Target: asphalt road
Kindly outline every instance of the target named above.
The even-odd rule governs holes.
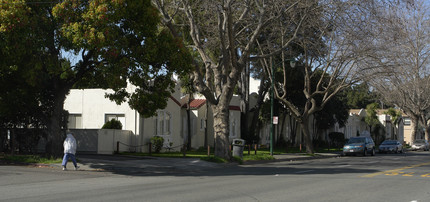
[[[0,166],[0,201],[7,201],[404,201],[430,201],[430,152],[409,152],[405,154],[378,154],[374,156],[357,156],[299,161],[285,161],[247,165],[217,166],[210,168],[202,166],[200,170],[191,168],[188,172],[184,170],[167,169],[157,172],[145,173],[146,168],[142,168],[137,173],[134,167],[128,172],[122,167],[121,172],[111,171],[70,171],[64,172],[56,168],[20,166]]]

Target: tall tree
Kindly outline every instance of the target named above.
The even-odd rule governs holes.
[[[338,123],[340,128],[345,126],[349,116],[349,109],[347,105],[347,100],[345,97],[343,92],[337,95],[333,98],[324,106],[323,110],[319,111],[315,113],[314,118],[316,120],[316,124],[315,124],[318,131],[315,132],[314,139],[316,134],[317,135],[321,135],[319,133],[324,130],[327,130],[334,127],[335,124]]]
[[[370,132],[372,132],[372,128],[379,124],[380,123],[377,114],[378,105],[377,103],[373,103],[366,106],[366,113],[365,120],[366,124],[370,127]]]
[[[157,10],[151,4],[150,0],[137,1],[129,0],[120,0],[116,1],[102,0],[80,1],[73,0],[55,1],[32,1],[14,0],[8,1],[0,0],[1,11],[0,20],[0,33],[5,42],[1,44],[2,53],[8,53],[1,59],[15,61],[11,64],[1,64],[3,69],[14,66],[28,72],[25,76],[29,82],[42,82],[47,85],[39,91],[46,92],[47,103],[50,107],[47,124],[48,132],[48,145],[47,152],[55,156],[61,155],[63,136],[60,123],[65,99],[71,88],[76,85],[84,86],[91,83],[106,88],[111,88],[116,92],[108,97],[118,102],[128,101],[131,107],[138,110],[142,114],[148,116],[154,114],[155,110],[166,106],[168,96],[172,90],[174,85],[171,77],[174,72],[180,72],[182,68],[186,68],[190,58],[180,39],[173,38],[169,32],[158,29],[159,17]],[[136,87],[135,91],[130,93],[125,90],[128,81]],[[24,50],[23,54],[13,54],[8,52],[17,52]],[[13,51],[17,46],[19,51]]]
[[[397,139],[399,138],[397,133],[399,124],[401,120],[402,116],[402,114],[400,110],[397,110],[393,108],[389,108],[385,113],[391,117],[391,121],[394,126],[395,129],[393,135],[395,136],[390,138]],[[402,139],[401,142],[403,141]]]
[[[215,149],[215,155],[226,159],[230,159],[229,146],[229,106],[235,88],[242,72],[253,54],[259,54],[254,51],[256,41],[263,29],[277,28],[274,23],[281,19],[287,24],[291,25],[293,30],[300,28],[298,22],[294,21],[291,10],[299,1],[295,0],[287,1],[283,0],[263,1],[242,0],[244,1],[224,0],[207,1],[203,0],[192,1],[188,0],[152,0],[162,14],[164,23],[174,35],[183,37],[188,43],[192,50],[198,53],[199,60],[195,59],[193,63],[194,69],[194,83],[198,92],[204,95],[209,103],[214,113]],[[287,47],[291,40],[287,40],[280,47]],[[296,37],[295,34],[284,36],[288,39]]]
[[[273,40],[266,40],[260,43],[266,45],[261,47],[261,51],[273,56],[278,55],[282,60],[280,65],[274,62],[270,62],[265,68],[272,75],[279,71],[283,72],[284,81],[276,84],[281,90],[275,89],[276,98],[282,101],[290,110],[292,114],[299,123],[303,134],[307,153],[314,153],[312,141],[309,129],[309,118],[317,112],[322,110],[327,103],[337,94],[341,91],[357,81],[358,63],[367,53],[368,47],[361,42],[370,37],[369,32],[370,27],[365,23],[365,19],[371,14],[372,4],[370,1],[301,1],[295,9],[296,18],[301,19],[302,27],[291,45],[280,51],[273,51],[272,47],[278,46],[289,39],[278,37],[279,41]],[[292,59],[299,60],[299,66],[295,68],[298,71],[303,71],[303,86],[300,88],[304,98],[303,107],[288,98],[291,93],[287,88],[288,70],[290,66],[288,64]],[[290,27],[281,20],[279,23],[279,33],[290,32]],[[301,16],[307,16],[302,19]]]
[[[373,46],[373,52],[364,61],[368,69],[363,72],[364,78],[368,78],[369,82],[385,101],[394,105],[401,109],[404,113],[410,117],[413,125],[412,138],[414,140],[420,126],[426,128],[426,139],[430,138],[429,116],[430,108],[430,38],[430,15],[429,4],[423,0],[418,0],[414,1],[378,1],[378,14],[373,21],[374,40],[367,42]]]
[[[349,88],[345,89],[346,93],[345,91],[348,106],[352,109],[365,109],[367,105],[373,103],[377,101],[376,99],[377,95],[376,93],[370,91],[370,86],[366,83],[359,83],[361,84],[353,85]]]

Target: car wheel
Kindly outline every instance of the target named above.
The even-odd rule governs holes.
[[[371,156],[375,156],[375,149],[373,147],[371,154]]]

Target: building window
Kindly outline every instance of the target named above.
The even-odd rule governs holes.
[[[122,129],[125,129],[126,120],[125,119],[125,115],[123,114],[105,114],[105,123],[113,119],[120,121],[122,125]]]
[[[201,119],[200,122],[200,129],[201,131],[205,130],[206,126],[206,123],[204,119]]]
[[[82,115],[80,114],[69,114],[68,121],[68,128],[71,129],[81,129],[82,127]]]
[[[404,125],[408,126],[411,125],[411,119],[409,118],[404,118]]]
[[[155,127],[156,135],[170,135],[171,133],[171,119],[172,117],[170,113],[165,111],[160,111],[157,114],[156,118],[155,116]]]

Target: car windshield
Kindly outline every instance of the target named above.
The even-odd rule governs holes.
[[[348,143],[365,143],[365,138],[352,138],[350,139],[349,139]]]
[[[384,143],[383,141],[381,145],[395,145],[398,143],[395,141],[384,141]]]
[[[425,143],[425,141],[423,140],[415,140],[414,143]]]

